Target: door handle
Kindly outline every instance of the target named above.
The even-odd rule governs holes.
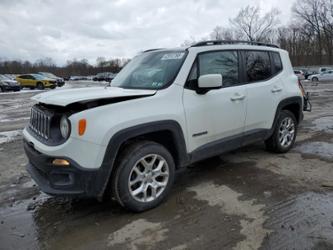
[[[281,92],[282,90],[282,88],[276,87],[274,87],[271,91],[272,93]]]
[[[233,97],[229,98],[232,100],[230,101],[244,100],[245,99],[245,95],[242,95],[238,93],[236,93]]]

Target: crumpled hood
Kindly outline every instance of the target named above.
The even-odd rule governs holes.
[[[60,106],[66,106],[73,103],[89,101],[103,99],[109,99],[121,97],[146,96],[154,95],[158,91],[154,90],[150,90],[128,89],[124,89],[116,87],[90,87],[86,88],[77,88],[62,90],[53,90],[39,94],[33,97],[31,99],[41,103]]]

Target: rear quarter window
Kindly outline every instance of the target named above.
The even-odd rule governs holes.
[[[271,58],[272,62],[273,72],[276,74],[282,71],[283,68],[281,58],[279,53],[275,52],[270,52],[271,54]]]

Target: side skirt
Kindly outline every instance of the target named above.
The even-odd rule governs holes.
[[[249,131],[240,135],[233,136],[218,140],[202,146],[195,150],[189,154],[190,160],[190,164],[199,161],[215,156],[237,149],[247,145],[267,139],[270,133],[270,129],[257,129],[255,130]]]

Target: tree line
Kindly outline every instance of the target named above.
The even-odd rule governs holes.
[[[285,25],[280,25],[280,11],[275,8],[263,14],[258,6],[247,6],[241,9],[235,17],[229,20],[229,26],[216,26],[209,35],[198,40],[191,38],[185,41],[182,45],[187,46],[199,41],[206,40],[242,40],[263,42],[276,44],[288,51],[292,62],[294,66],[327,65],[333,65],[333,0],[296,0],[292,8],[292,16],[289,24]],[[66,66],[57,66],[50,57],[38,60],[34,63],[27,61],[9,60],[0,60],[0,73],[13,73],[17,74],[31,72],[39,72],[43,71],[55,73],[60,76],[66,77],[74,75],[94,75],[99,72],[110,72],[117,73],[130,59],[114,59],[108,60],[103,57],[98,57],[95,65],[90,65],[86,59],[67,61]]]
[[[95,75],[101,72],[107,72],[118,73],[125,64],[128,63],[129,59],[112,59],[108,60],[103,57],[98,57],[96,61],[96,65],[91,65],[87,59],[83,59],[79,60],[76,59],[67,61],[66,66],[57,66],[55,62],[50,58],[46,58],[40,59],[33,63],[28,61],[10,60],[0,60],[0,74],[20,74],[29,73],[46,72],[50,72],[63,77],[76,76],[80,76]]]

